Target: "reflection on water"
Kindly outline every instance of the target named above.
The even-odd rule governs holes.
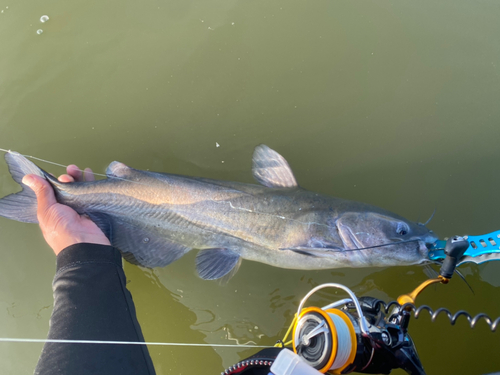
[[[266,345],[272,345],[283,336],[291,321],[303,296],[312,288],[322,283],[335,282],[349,286],[358,295],[370,295],[386,300],[390,298],[384,290],[386,286],[376,284],[376,274],[384,271],[369,269],[364,269],[324,272],[287,270],[266,266],[245,260],[237,275],[225,285],[204,281],[194,276],[194,254],[189,254],[180,261],[183,265],[174,265],[148,272],[156,285],[160,284],[172,293],[172,297],[196,315],[196,321],[190,325],[190,329],[202,333],[206,343],[224,343]],[[319,291],[311,299],[311,303],[322,306],[346,296],[341,292],[327,289]],[[226,368],[241,359],[241,354],[234,350],[218,351]],[[417,280],[426,279],[419,267],[415,270],[419,275],[412,275]],[[408,268],[401,268],[402,277],[407,279]],[[257,276],[262,274],[263,268],[266,275],[265,282],[260,282],[262,278]],[[186,268],[192,270],[192,275],[186,276]]]

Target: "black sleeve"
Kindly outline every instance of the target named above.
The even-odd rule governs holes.
[[[53,281],[54,307],[50,322],[48,339],[92,340],[112,341],[144,341],[130,292],[126,288],[126,281],[122,266],[121,256],[118,250],[110,246],[91,244],[76,244],[65,249],[57,256],[57,272]],[[146,345],[46,343],[36,368],[35,375],[78,375],[82,374],[109,375],[118,374],[123,375],[136,374],[154,375],[155,371]]]

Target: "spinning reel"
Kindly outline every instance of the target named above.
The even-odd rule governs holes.
[[[422,310],[426,310],[431,314],[433,322],[439,313],[445,313],[453,324],[460,315],[465,315],[472,328],[482,317],[494,332],[500,323],[500,317],[493,322],[486,314],[480,314],[473,318],[463,310],[453,316],[447,309],[440,309],[434,312],[427,306],[415,307],[415,298],[428,286],[435,283],[448,283],[469,245],[466,239],[456,236],[448,240],[444,247],[444,259],[438,277],[424,282],[410,294],[400,296],[397,300],[387,304],[378,299],[370,297],[357,298],[351,290],[340,284],[331,283],[320,285],[313,289],[303,298],[293,321],[283,340],[272,349],[266,349],[226,370],[223,374],[268,375],[311,375],[324,373],[335,374],[345,374],[354,372],[373,374],[388,374],[394,369],[400,368],[413,375],[426,375],[412,340],[407,330],[412,311],[416,318]],[[335,302],[321,308],[304,306],[309,297],[317,291],[324,288],[336,288],[345,291],[350,297]],[[290,346],[296,356],[284,346]],[[292,340],[285,342],[291,333]]]

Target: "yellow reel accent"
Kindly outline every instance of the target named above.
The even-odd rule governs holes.
[[[326,322],[329,340],[330,352],[325,348],[325,356],[328,360],[323,367],[317,370],[323,373],[339,374],[347,367],[354,362],[357,349],[357,338],[353,323],[345,313],[336,309],[332,309],[325,311],[317,307],[310,307],[302,310],[298,317],[295,320],[293,327],[293,332],[292,336],[293,340],[293,351],[297,354],[297,347],[300,343],[296,342],[297,334],[297,327],[303,318],[308,314],[315,313],[317,319],[320,317]],[[340,364],[341,368],[333,369],[332,368],[339,353],[339,347],[342,357],[339,358],[345,358],[348,352],[348,357],[343,364]],[[337,324],[339,324],[339,317],[346,327],[339,327],[340,331],[337,328],[334,322],[333,316],[336,316]],[[345,348],[349,343],[350,338],[350,348]],[[347,331],[349,336],[346,338]]]
[[[354,327],[351,320],[349,318],[343,311],[336,309],[329,309],[326,313],[338,315],[346,324],[349,330],[351,341],[351,351],[348,359],[345,365],[338,369],[329,371],[329,373],[336,374],[341,374],[343,370],[353,363],[356,355],[357,349],[357,338]]]

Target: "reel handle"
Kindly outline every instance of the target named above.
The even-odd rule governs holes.
[[[453,236],[447,240],[445,247],[445,251],[446,257],[442,265],[439,273],[443,278],[450,279],[452,276],[459,261],[463,256],[465,252],[469,246],[469,242],[464,238],[460,236]]]

